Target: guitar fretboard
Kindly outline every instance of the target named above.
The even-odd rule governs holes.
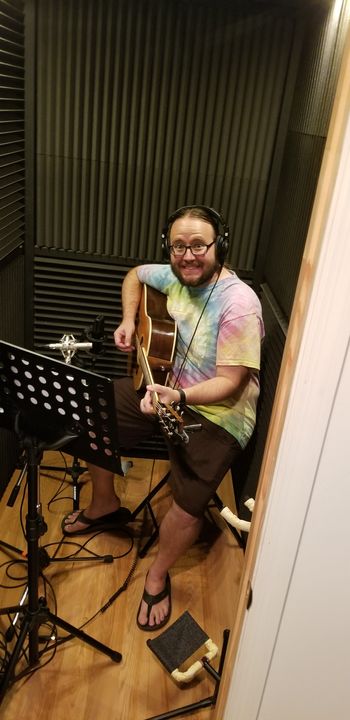
[[[147,357],[145,349],[141,344],[137,334],[135,338],[136,342],[137,358],[139,366],[141,367],[145,382],[145,384],[149,385],[154,383],[152,374]],[[159,397],[155,391],[153,394],[153,404],[156,410],[156,406],[159,405]]]

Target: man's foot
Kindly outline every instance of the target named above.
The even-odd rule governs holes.
[[[90,517],[88,508],[87,512],[79,510],[69,514],[63,518],[61,526],[63,534],[67,536],[73,536],[86,534],[115,528],[128,523],[131,517],[131,512],[125,507],[119,506],[116,510],[97,517]]]
[[[167,573],[164,584],[164,580],[152,580],[148,573],[146,579],[145,586],[142,598],[137,615],[137,624],[140,629],[146,631],[151,631],[158,630],[164,626],[169,620],[171,613],[171,589],[170,578]]]

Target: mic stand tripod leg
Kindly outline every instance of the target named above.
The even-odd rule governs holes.
[[[23,558],[26,557],[26,553],[24,553],[21,549],[17,548],[16,547],[9,544],[2,540],[0,540],[0,547],[3,547],[8,550],[19,555]]]

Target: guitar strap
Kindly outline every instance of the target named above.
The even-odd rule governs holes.
[[[188,345],[182,362],[178,372],[174,380],[172,385],[172,389],[177,389],[179,384],[190,349],[193,341],[198,329],[198,327],[203,316],[206,308],[214,291],[219,279],[221,272],[223,266],[221,265],[220,269],[214,284],[204,304]]]

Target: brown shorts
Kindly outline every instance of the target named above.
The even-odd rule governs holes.
[[[165,437],[168,449],[170,464],[169,482],[174,499],[179,506],[193,516],[201,516],[214,493],[241,450],[238,441],[226,431],[190,409],[186,407],[183,416],[185,426],[200,423],[201,430],[189,434],[189,443],[174,444]],[[135,392],[131,378],[122,378],[114,381],[119,441],[122,447],[132,450],[139,443],[159,433],[159,424],[156,416],[146,415],[140,411],[140,401],[144,393]]]

